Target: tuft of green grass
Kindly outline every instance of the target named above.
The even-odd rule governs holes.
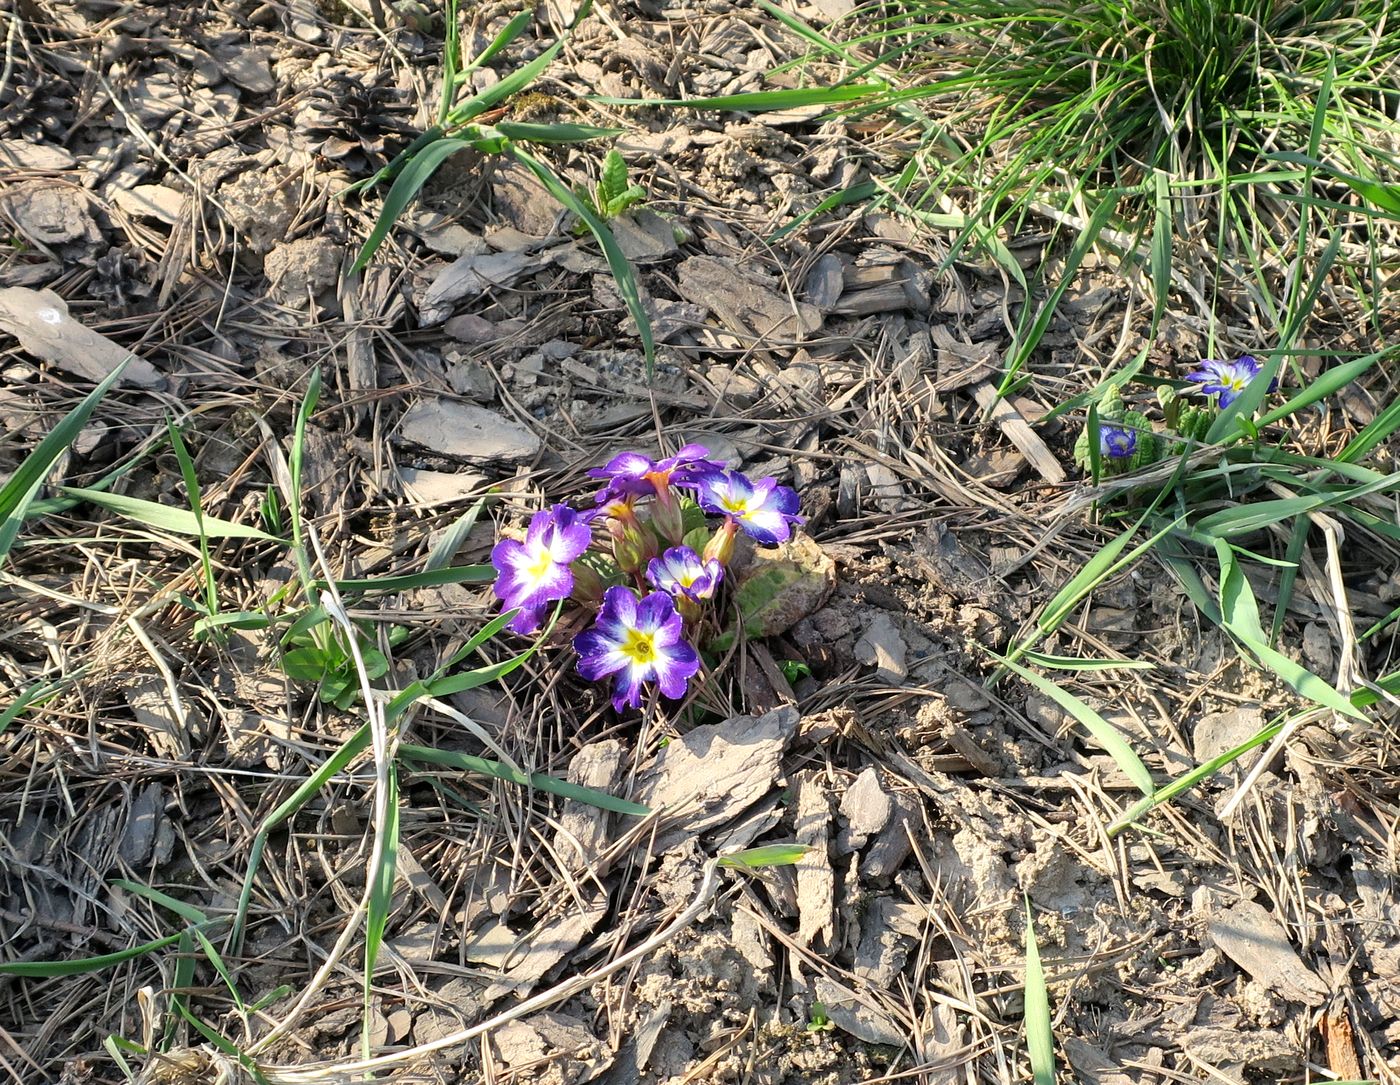
[[[1392,88],[1400,75],[1400,31],[1385,0],[918,0],[866,6],[822,32],[764,0],[759,5],[809,47],[798,63],[835,62],[845,77],[832,91],[852,92],[840,111],[854,117],[887,116],[893,165],[873,165],[886,173],[832,194],[780,233],[789,232],[810,216],[852,203],[885,204],[932,228],[957,232],[944,264],[968,249],[984,254],[1039,303],[1021,306],[999,391],[1013,391],[1063,293],[1089,251],[1105,256],[1152,299],[1152,337],[1172,297],[1188,298],[1214,331],[1214,299],[1224,293],[1254,308],[1258,324],[1286,328],[1282,343],[1291,346],[1303,291],[1329,283],[1361,301],[1372,330],[1382,331],[1387,247],[1400,233],[1400,126]],[[1001,239],[1024,229],[1032,219],[1074,239],[1062,267],[1029,283]],[[1349,259],[1299,269],[1325,223]],[[708,108],[758,108],[714,101]]]
[[[485,49],[468,63],[462,60],[457,0],[447,0],[444,12],[446,31],[443,58],[443,75],[436,121],[383,169],[350,187],[346,194],[365,191],[387,181],[392,182],[376,221],[351,268],[352,274],[367,265],[422,188],[449,157],[467,150],[510,158],[528,170],[560,205],[575,216],[584,231],[592,234],[602,250],[629,313],[637,327],[649,368],[654,360],[654,342],[636,274],[604,220],[610,216],[607,206],[593,207],[591,198],[578,196],[529,146],[580,143],[617,135],[621,130],[574,123],[542,124],[509,120],[509,99],[527,90],[560,54],[573,27],[587,17],[593,0],[582,2],[568,31],[533,59],[482,91],[470,93],[472,74],[516,40],[529,27],[534,15],[530,9],[517,14]],[[627,189],[624,163],[622,190],[615,194],[613,215],[641,197]]]

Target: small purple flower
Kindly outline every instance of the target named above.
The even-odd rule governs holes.
[[[608,483],[595,496],[600,504],[626,494],[643,496],[655,494],[671,485],[695,486],[706,476],[723,470],[723,464],[707,459],[709,449],[697,444],[686,444],[674,455],[657,462],[637,452],[624,452],[615,457],[602,468],[591,469],[588,473],[590,477],[606,479]]]
[[[656,588],[673,596],[680,596],[695,602],[712,597],[723,577],[723,568],[716,558],[705,561],[688,546],[668,548],[661,556],[650,561],[647,568],[647,580]]]
[[[617,585],[607,590],[595,625],[573,639],[578,658],[577,669],[585,678],[597,681],[616,674],[612,703],[616,709],[640,706],[642,682],[655,681],[663,695],[674,700],[684,695],[689,679],[697,673],[701,664],[696,650],[685,640],[683,620],[669,594],[654,592],[639,600],[631,589]]]
[[[1133,455],[1137,447],[1137,430],[1110,424],[1101,424],[1099,428],[1100,451],[1102,455],[1114,459],[1122,459]]]
[[[793,489],[779,485],[772,477],[753,482],[739,472],[726,471],[705,477],[700,483],[699,502],[707,512],[727,516],[738,522],[747,534],[761,544],[772,545],[787,541],[791,536],[791,525],[804,523],[804,519],[798,515],[799,497]]]
[[[1229,406],[1252,380],[1260,373],[1261,366],[1258,360],[1248,354],[1231,361],[1206,359],[1201,362],[1201,368],[1187,374],[1186,379],[1201,384],[1200,393],[1204,395],[1218,394],[1217,404],[1222,409]]]
[[[560,504],[536,513],[531,519],[525,541],[503,540],[492,549],[491,561],[498,573],[493,589],[506,610],[521,608],[507,627],[515,632],[527,635],[539,628],[548,603],[566,598],[573,588],[574,578],[568,566],[588,548],[592,538],[585,518],[571,507]]]

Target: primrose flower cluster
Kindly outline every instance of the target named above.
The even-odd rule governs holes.
[[[604,483],[594,497],[594,508],[580,511],[561,503],[533,515],[524,540],[502,540],[491,552],[497,575],[493,588],[505,611],[516,611],[507,627],[523,635],[537,631],[554,605],[567,598],[595,616],[591,626],[574,637],[578,671],[589,680],[613,680],[613,705],[639,707],[644,684],[653,683],[666,698],[680,698],[701,666],[700,649],[714,630],[715,604],[740,532],[760,545],[777,545],[790,539],[793,526],[802,523],[797,493],[768,477],[754,481],[714,460],[703,446],[691,444],[657,462],[637,452],[624,452],[588,474]]]
[[[1203,359],[1199,368],[1186,374],[1186,380],[1198,386],[1182,392],[1163,386],[1157,394],[1166,424],[1166,430],[1157,432],[1145,414],[1124,408],[1118,389],[1110,389],[1098,402],[1098,435],[1101,470],[1108,475],[1139,469],[1185,449],[1191,442],[1203,440],[1218,412],[1230,406],[1260,373],[1262,366],[1254,356],[1244,355],[1231,361]],[[1075,446],[1075,460],[1086,469],[1090,466],[1089,431],[1086,426]],[[1276,380],[1268,390],[1276,390]]]

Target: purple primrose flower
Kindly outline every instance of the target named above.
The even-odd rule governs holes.
[[[574,646],[578,654],[577,670],[586,678],[597,681],[616,674],[612,703],[616,709],[640,706],[642,682],[655,681],[664,696],[674,699],[684,695],[689,679],[697,673],[701,664],[696,650],[685,640],[682,618],[669,595],[656,591],[639,600],[631,589],[617,585],[607,590],[595,626],[575,637]]]
[[[595,495],[599,504],[626,494],[639,495],[652,495],[671,485],[697,485],[705,476],[723,470],[723,465],[707,459],[709,449],[697,444],[686,444],[674,455],[657,462],[637,452],[624,452],[613,458],[603,467],[589,470],[588,476],[607,480],[606,486]]]
[[[1133,455],[1137,447],[1137,430],[1110,424],[1101,424],[1099,428],[1100,451],[1102,455],[1115,459],[1122,459]]]
[[[493,589],[506,610],[521,608],[507,627],[515,632],[527,634],[538,630],[548,603],[568,597],[575,580],[569,567],[590,545],[591,535],[584,517],[571,507],[559,504],[535,514],[530,521],[525,541],[503,540],[492,549],[491,561],[498,573]]]
[[[771,477],[752,482],[740,472],[726,471],[705,477],[700,482],[699,503],[707,512],[731,517],[758,543],[772,545],[787,541],[791,536],[791,525],[804,523],[803,518],[797,514],[800,499],[794,490],[780,485]]]
[[[695,602],[711,598],[723,577],[723,569],[720,562],[713,558],[705,561],[688,546],[668,548],[660,557],[652,559],[648,564],[646,576],[652,586],[673,596],[683,597]]]
[[[1217,404],[1222,409],[1229,406],[1252,380],[1260,373],[1261,365],[1253,356],[1244,355],[1232,361],[1206,359],[1201,361],[1201,368],[1187,374],[1186,379],[1201,384],[1200,393],[1204,395],[1218,394]]]

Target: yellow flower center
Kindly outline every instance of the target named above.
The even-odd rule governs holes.
[[[736,516],[741,516],[747,512],[746,502],[742,499],[731,496],[726,496],[721,499],[720,503],[727,512]]]
[[[654,635],[633,629],[628,629],[619,650],[635,664],[643,664],[652,662],[657,656]]]
[[[546,576],[552,569],[555,563],[552,555],[547,549],[541,551],[535,559],[527,568],[528,575],[533,579],[538,581]]]

